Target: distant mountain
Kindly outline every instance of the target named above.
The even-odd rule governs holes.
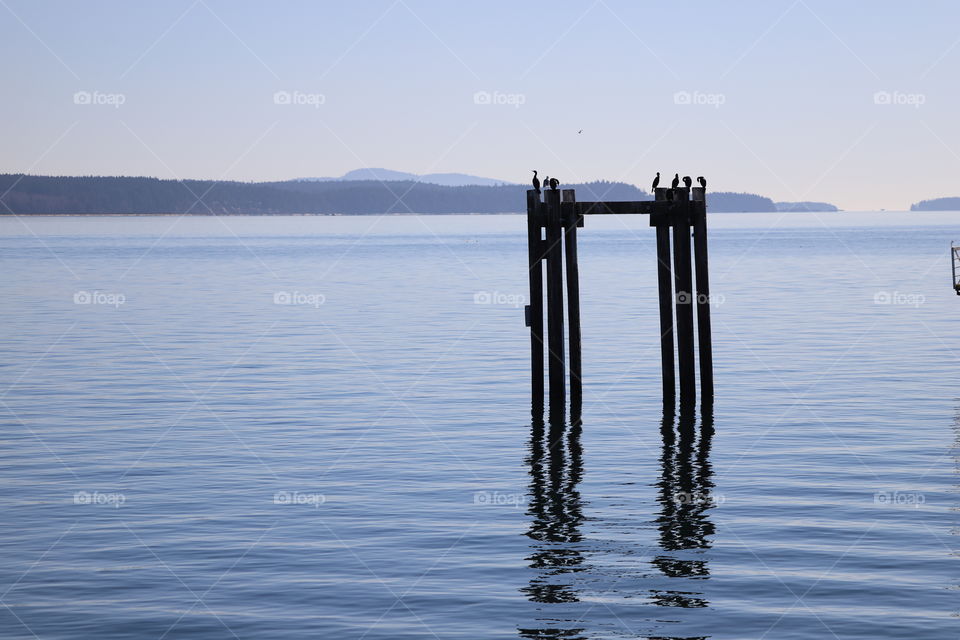
[[[417,174],[404,172],[381,168],[363,168],[350,171],[339,178],[344,181],[357,180],[403,181],[408,180],[417,180]]]
[[[365,181],[369,180],[382,181],[415,181],[446,186],[466,186],[471,185],[492,186],[514,184],[506,181],[458,173],[434,173],[421,175],[381,168],[363,168],[350,171],[338,178],[329,177],[307,178],[302,178],[297,181],[312,182],[345,181]]]
[[[913,211],[960,211],[960,197],[944,197],[928,200],[924,200],[911,205],[910,210]]]
[[[800,201],[802,202],[775,202],[777,212],[835,212],[840,210],[836,206],[828,203],[820,202]]]

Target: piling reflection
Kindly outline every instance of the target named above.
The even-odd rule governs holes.
[[[659,534],[660,552],[651,563],[665,576],[672,578],[705,579],[710,576],[707,561],[684,552],[708,548],[715,528],[708,515],[714,504],[712,474],[709,458],[711,442],[714,429],[712,408],[705,406],[702,412],[700,429],[696,429],[696,416],[692,407],[682,407],[676,419],[672,410],[665,411],[661,424],[662,443],[660,480],[657,484],[660,511],[655,521]],[[653,595],[654,603],[661,606],[699,608],[709,606],[702,593],[686,590],[656,590]]]
[[[712,408],[703,407],[698,425],[694,409],[665,410],[660,425],[662,444],[656,499],[657,509],[653,519],[659,550],[650,562],[655,569],[642,572],[663,587],[663,579],[653,577],[659,573],[677,588],[648,588],[642,593],[628,593],[623,587],[637,575],[634,570],[609,576],[596,565],[597,544],[583,536],[584,505],[578,486],[584,473],[581,440],[582,425],[579,416],[569,425],[534,420],[531,427],[528,463],[530,479],[527,513],[530,523],[526,535],[533,541],[527,561],[535,576],[521,590],[530,601],[544,605],[568,605],[543,610],[543,628],[519,628],[520,638],[566,638],[582,640],[593,636],[583,621],[584,612],[594,608],[597,596],[609,598],[612,593],[621,602],[685,608],[704,608],[710,605],[702,592],[691,587],[691,581],[709,579],[709,567],[702,551],[710,547],[714,526],[708,514],[715,505],[710,452],[714,430]],[[639,521],[630,536],[649,530]],[[632,549],[648,546],[634,539]],[[588,609],[568,608],[579,603]],[[671,638],[660,630],[658,638]]]
[[[582,539],[579,528],[583,520],[580,495],[577,486],[582,476],[582,449],[580,443],[581,424],[577,420],[566,429],[563,424],[545,425],[542,421],[533,423],[531,431],[529,466],[530,476],[528,514],[532,519],[526,535],[535,541],[533,554],[527,558],[530,567],[537,571],[537,575],[523,591],[531,601],[542,603],[578,602],[572,579],[573,574],[583,570],[584,558],[575,545]]]

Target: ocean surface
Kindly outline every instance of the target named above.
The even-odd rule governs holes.
[[[580,233],[584,382],[583,424],[555,430],[530,419],[529,336],[522,315],[527,293],[525,220],[522,216],[0,218],[2,345],[0,352],[0,636],[12,639],[497,639],[501,638],[944,639],[960,637],[960,300],[951,287],[949,241],[960,240],[960,214],[839,213],[831,214],[710,214],[716,402],[712,411],[663,416],[660,399],[654,239],[645,217],[590,219]]]

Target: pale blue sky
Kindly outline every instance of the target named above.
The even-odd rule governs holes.
[[[601,178],[619,179],[647,187],[655,171],[708,176],[712,189],[758,192],[778,200],[814,199],[830,201],[845,209],[902,208],[921,198],[960,194],[960,145],[958,73],[960,62],[960,4],[953,2],[850,2],[792,1],[657,3],[622,2],[472,3],[412,0],[357,2],[258,2],[171,0],[156,3],[0,0],[4,139],[0,152],[0,171],[261,180],[341,174],[359,166],[379,166],[419,173],[458,171],[520,182],[535,167],[568,183]],[[287,96],[304,104],[276,104],[275,93]]]

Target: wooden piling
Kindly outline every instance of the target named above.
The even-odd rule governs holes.
[[[694,335],[694,298],[691,258],[690,225],[690,213],[689,192],[687,188],[681,187],[672,190],[675,208],[671,216],[673,224],[676,326],[680,396],[681,405],[694,402],[696,398],[696,385]]]
[[[659,306],[662,383],[663,401],[665,406],[669,405],[672,409],[676,399],[674,344],[673,293],[673,277],[671,265],[670,236],[670,227],[668,221],[657,216],[652,216],[651,224],[656,230],[657,271]],[[666,188],[657,188],[654,198],[659,201],[666,201]]]
[[[535,419],[542,416],[544,404],[544,333],[543,310],[543,272],[544,242],[542,238],[543,215],[539,192],[535,190],[527,190],[528,266],[529,292],[529,303],[526,308],[526,324],[530,327],[531,359],[532,409]]]
[[[701,402],[706,403],[712,402],[714,394],[713,379],[710,294],[708,266],[708,252],[705,189],[701,187],[695,187],[692,191],[691,214],[693,225],[693,243],[697,298],[697,331],[698,335]]]
[[[561,220],[560,191],[553,189],[545,189],[544,196],[546,232],[547,284],[547,329],[550,421],[555,423],[564,421],[566,411],[565,404],[566,397],[565,386],[563,280],[563,225]]]
[[[570,408],[572,421],[578,419],[582,408],[582,377],[580,299],[577,245],[577,228],[582,217],[575,212],[563,218],[565,233],[564,240],[567,294],[569,359]],[[565,188],[562,192],[562,202],[575,202],[575,190]]]

